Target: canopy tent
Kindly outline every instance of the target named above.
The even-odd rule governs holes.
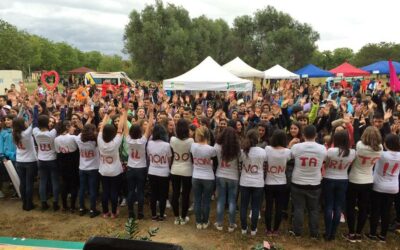
[[[94,72],[96,71],[86,67],[81,67],[79,68],[78,68],[68,71],[69,74],[85,74],[89,72]]]
[[[300,77],[305,78],[315,78],[330,77],[334,75],[331,72],[327,71],[326,71],[312,64],[309,64],[293,73],[300,75]]]
[[[389,74],[389,62],[387,61],[379,61],[372,64],[365,66],[361,68],[362,70],[370,72],[372,74]],[[392,61],[393,65],[395,68],[396,74],[400,74],[400,63]]]
[[[216,62],[209,56],[195,67],[189,71],[181,75],[174,78],[163,80],[163,86],[164,90],[182,90],[203,91],[207,90],[214,91],[252,91],[252,81],[245,79],[239,78],[231,73]]]
[[[288,70],[277,64],[278,65],[276,65],[265,71],[264,72],[264,78],[267,79],[296,79],[300,78],[300,76],[291,72]]]
[[[362,76],[366,76],[370,75],[370,73],[366,71],[360,69],[346,62],[342,64],[335,68],[329,71],[337,76],[349,77]]]
[[[246,63],[238,57],[236,57],[236,58],[222,66],[230,72],[238,77],[249,78],[264,78],[264,74],[263,72],[252,67]]]

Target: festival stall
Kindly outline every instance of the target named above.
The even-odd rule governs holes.
[[[330,72],[334,74],[335,76],[344,77],[351,77],[362,76],[366,76],[370,75],[370,73],[361,69],[357,68],[354,66],[346,62],[342,64],[335,68],[330,70]]]
[[[263,72],[252,67],[246,63],[241,59],[238,57],[229,62],[222,66],[230,72],[238,77],[245,78],[253,81],[257,90],[261,89],[261,85],[264,78],[264,74]],[[260,83],[261,84],[256,84],[256,82]]]
[[[164,90],[168,90],[173,91],[177,90],[202,91],[236,91],[241,92],[252,91],[252,81],[245,79],[240,78],[236,76],[220,65],[216,62],[209,56],[198,65],[189,71],[181,75],[174,78],[163,80],[163,86]]]
[[[322,69],[312,64],[309,64],[304,67],[294,72],[294,73],[298,75],[302,78],[324,78],[333,76],[334,75],[330,72]]]
[[[292,72],[284,68],[278,64],[264,71],[264,78],[267,79],[299,79],[300,77],[299,75]]]
[[[389,65],[389,61],[379,61],[372,64],[362,67],[361,68],[362,70],[367,71],[372,74],[382,75],[386,75],[390,73]],[[400,63],[394,61],[392,62],[395,69],[396,74],[400,74]]]

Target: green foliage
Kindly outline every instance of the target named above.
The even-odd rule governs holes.
[[[327,50],[321,52],[317,51],[315,51],[312,55],[311,59],[311,63],[312,63],[324,69],[329,70],[347,61],[351,63],[354,57],[354,54],[352,49],[348,48],[338,48],[333,51],[334,52]]]
[[[29,71],[42,70],[57,70],[60,74],[78,67],[85,66],[95,70],[110,71],[118,71],[125,70],[130,75],[133,70],[129,68],[132,64],[123,60],[120,56],[116,55],[110,56],[104,55],[97,51],[84,52],[64,42],[56,43],[39,36],[28,34],[27,32],[18,30],[16,27],[0,19],[0,69],[17,69],[22,70],[26,75]]]
[[[139,226],[136,220],[132,218],[129,218],[125,224],[125,233],[121,235],[117,235],[118,239],[119,238],[134,240],[138,240],[151,241],[151,238],[155,236],[158,232],[160,228],[151,228],[147,231],[147,235],[143,236],[139,235]]]
[[[125,50],[130,54],[132,62],[135,66],[135,77],[158,80],[175,76],[185,72],[208,56],[212,56],[217,62],[223,64],[238,56],[250,64],[261,69],[265,69],[278,63],[293,70],[302,66],[308,61],[309,57],[316,49],[315,43],[320,36],[309,25],[300,23],[287,14],[278,11],[270,6],[255,13],[253,17],[246,15],[235,18],[232,29],[223,19],[212,20],[204,16],[191,19],[185,9],[171,4],[164,5],[161,0],[157,0],[154,5],[148,5],[140,13],[135,10],[130,13],[130,21],[126,27],[124,36]]]
[[[382,42],[377,44],[368,44],[362,47],[358,53],[354,57],[353,62],[356,66],[360,67],[368,65],[377,61],[384,60],[388,60],[390,59],[394,61],[400,61],[400,44]]]

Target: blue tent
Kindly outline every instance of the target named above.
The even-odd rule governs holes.
[[[301,78],[315,78],[326,77],[330,77],[334,75],[328,71],[326,71],[312,64],[308,64],[308,65],[294,72],[296,74],[300,75]]]
[[[361,69],[369,72],[373,74],[389,74],[389,65],[388,61],[379,61],[377,62],[361,68]],[[398,62],[393,61],[393,64],[395,68],[397,74],[400,74],[400,63]]]

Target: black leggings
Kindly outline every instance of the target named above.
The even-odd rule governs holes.
[[[346,201],[347,219],[348,229],[350,234],[361,234],[362,231],[367,219],[369,207],[370,196],[373,184],[356,184],[349,182]],[[356,213],[356,206],[358,207],[357,227],[355,231]]]
[[[151,209],[152,217],[156,217],[157,215],[157,211],[156,204],[157,206],[157,201],[159,201],[159,205],[160,215],[162,218],[165,214],[166,202],[168,195],[169,183],[169,179],[168,177],[164,177],[148,174],[149,179],[151,188],[151,196],[150,205]]]
[[[78,194],[80,180],[79,182],[79,152],[78,150],[74,152],[65,154],[61,153],[57,154],[57,163],[61,170],[62,183],[61,184],[61,193],[62,205],[64,209],[68,209],[67,199],[69,194],[71,194],[71,203],[70,208],[75,209],[76,202]]]
[[[266,185],[265,188],[265,197],[266,201],[265,216],[265,220],[266,228],[268,231],[272,231],[272,214],[273,206],[275,203],[275,218],[273,230],[276,231],[280,229],[279,228],[282,218],[282,212],[285,202],[285,195],[287,191],[287,185],[283,184],[285,185]]]
[[[190,195],[192,182],[191,180],[191,176],[187,177],[186,176],[174,175],[171,174],[171,178],[173,191],[172,200],[172,204],[174,215],[175,217],[179,217],[180,213],[179,212],[179,200],[181,192],[181,186],[182,188],[182,192],[181,213],[181,217],[184,219],[187,215],[188,212]]]
[[[382,193],[374,191],[372,191],[371,197],[373,202],[371,204],[370,230],[370,235],[376,235],[377,228],[379,219],[381,219],[381,231],[380,235],[384,237],[386,237],[386,236],[388,229],[390,218],[390,212],[395,196],[395,194]]]

